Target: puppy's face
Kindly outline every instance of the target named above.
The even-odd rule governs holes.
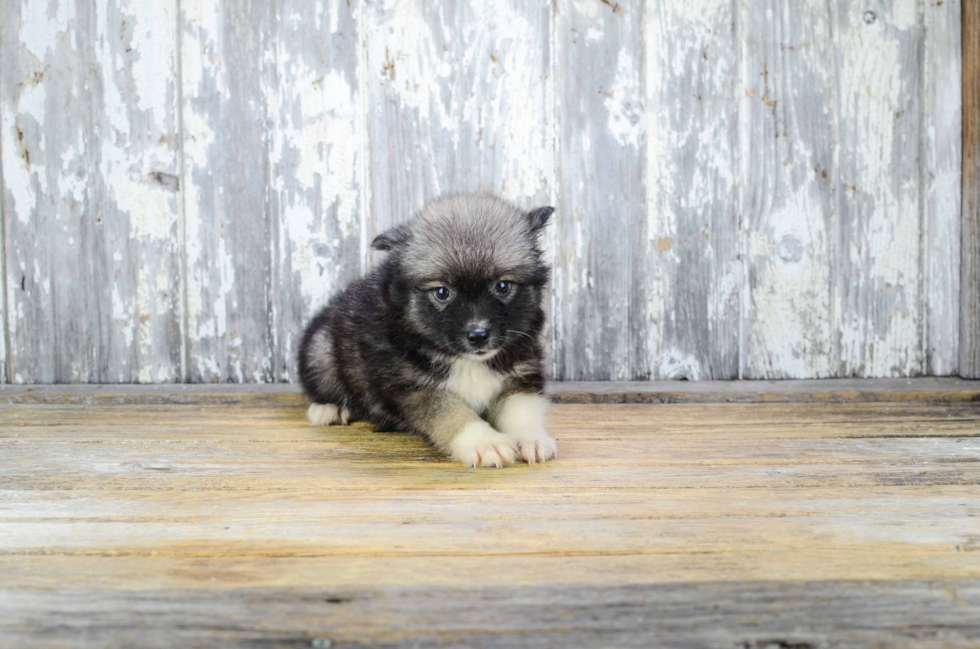
[[[406,305],[404,326],[423,336],[436,351],[447,356],[487,361],[512,343],[536,339],[543,321],[543,287],[548,277],[548,269],[542,259],[538,238],[553,209],[546,208],[525,212],[502,200],[487,196],[454,196],[430,203],[411,221],[379,236],[374,243],[375,248],[392,251],[404,291],[400,301]]]
[[[459,273],[447,268],[442,277],[420,283],[415,289],[410,312],[413,325],[435,343],[441,351],[473,360],[488,360],[515,337],[535,335],[533,325],[541,304],[539,287],[522,281],[522,276],[503,269],[496,273],[492,268],[481,274]]]

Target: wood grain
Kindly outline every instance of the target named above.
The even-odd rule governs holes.
[[[176,76],[175,2],[166,0],[149,4],[120,0],[62,4],[56,9],[43,2],[9,1],[2,3],[0,94],[0,135],[2,151],[6,313],[9,378],[14,382],[170,382],[180,377],[179,250],[176,240],[178,208],[178,116]]]
[[[10,383],[9,352],[9,335],[7,323],[7,316],[9,312],[7,292],[7,275],[6,262],[4,198],[6,194],[4,186],[3,159],[3,127],[2,114],[0,114],[0,361],[4,370],[0,374],[0,385]],[[0,47],[0,67],[3,61],[2,47]],[[0,77],[0,86],[2,86],[2,77]]]
[[[980,378],[980,6],[975,2],[968,0],[963,3],[962,21],[963,81],[962,91],[963,103],[963,122],[962,213],[961,251],[959,375],[970,378]]]
[[[269,148],[271,136],[270,94],[274,92],[276,23],[271,6],[264,2],[248,2],[234,6],[194,0],[182,3],[179,27],[182,40],[183,205],[185,225],[187,349],[188,361],[186,379],[194,382],[265,381],[273,380],[274,340],[272,313],[272,251],[276,226],[268,197],[272,171]]]
[[[648,147],[646,225],[641,230],[646,246],[635,256],[647,285],[636,287],[633,308],[636,336],[645,336],[648,376],[637,375],[630,378],[688,379],[695,380],[738,378],[741,268],[739,257],[739,219],[736,201],[736,160],[738,141],[738,35],[733,3],[717,0],[686,3],[662,2],[648,5],[645,33]]]
[[[890,3],[837,2],[834,28],[839,74],[839,146],[837,171],[838,241],[834,284],[836,327],[838,331],[840,365],[838,376],[906,376],[920,373],[924,370],[921,268],[922,260],[921,186],[917,154],[921,121],[920,101],[922,34],[915,0],[900,0]]]
[[[644,3],[636,1],[613,3],[581,1],[557,4],[555,18],[557,118],[560,126],[559,202],[554,236],[555,346],[555,377],[570,380],[587,378],[620,380],[635,378],[631,365],[630,308],[632,277],[631,254],[637,234],[636,220],[644,204],[645,125],[642,35]]]
[[[8,382],[263,382],[292,380],[297,338],[308,315],[375,260],[369,240],[440,192],[488,190],[528,205],[558,206],[547,244],[555,269],[548,340],[557,379],[626,380],[980,375],[977,237],[975,92],[973,7],[957,0],[874,2],[769,2],[753,7],[712,0],[689,2],[503,0],[436,3],[426,0],[287,0],[219,6],[194,0],[154,3],[132,0],[47,4],[6,0],[0,48],[0,250],[5,278],[0,355]]]
[[[458,3],[453,39],[458,47],[454,64],[458,97],[458,151],[456,157],[456,187],[460,190],[497,192],[527,208],[553,204],[556,192],[555,127],[553,122],[554,100],[553,57],[551,39],[551,3],[547,0],[471,0]]]
[[[922,4],[924,33],[921,144],[923,254],[924,332],[925,373],[932,375],[953,375],[958,374],[960,307],[960,230],[962,147],[962,85],[961,4],[958,0],[936,1]]]
[[[746,267],[740,377],[744,378],[788,378],[836,376],[837,372],[835,333],[831,316],[836,245],[835,182],[836,74],[832,19],[824,4],[775,1],[760,7],[742,6],[742,83],[745,95],[740,98],[741,165],[744,262]]]
[[[0,606],[13,613],[0,626],[11,647],[32,647],[69,641],[77,647],[128,646],[165,647],[261,646],[302,647],[331,644],[337,647],[423,647],[446,646],[511,647],[720,647],[813,649],[822,646],[957,648],[975,647],[980,635],[975,613],[980,599],[976,580],[960,579],[941,582],[913,581],[883,584],[874,581],[820,580],[809,583],[747,582],[596,587],[591,585],[533,586],[524,588],[475,586],[466,589],[327,587],[244,589],[231,593],[187,589],[148,591],[135,600],[122,594],[94,598],[83,592],[0,593]]]
[[[311,314],[348,283],[360,276],[366,203],[364,143],[366,125],[361,96],[361,3],[341,3],[328,0],[288,0],[277,4],[275,16],[278,24],[270,54],[275,60],[275,86],[266,99],[271,122],[271,180],[267,191],[276,237],[272,245],[273,273],[271,284],[272,303],[273,379],[279,381],[293,380],[301,332]]]
[[[453,108],[461,106],[456,76],[459,42],[454,38],[459,3],[429,2],[425,0],[385,0],[365,7],[365,29],[367,118],[369,122],[370,195],[371,205],[368,241],[392,225],[406,220],[422,207],[427,198],[459,189],[456,159],[458,137],[458,116]]]
[[[74,645],[212,646],[217,643],[308,646],[314,637],[328,637],[339,646],[425,646],[466,643],[484,646],[647,646],[654,641],[664,646],[796,646],[906,646],[970,647],[980,638],[980,565],[975,560],[980,512],[973,496],[980,481],[980,409],[975,402],[835,404],[557,405],[550,426],[559,441],[560,459],[544,465],[477,471],[445,460],[416,438],[396,433],[374,433],[364,425],[316,428],[305,423],[302,407],[229,404],[163,405],[0,405],[0,613],[0,632],[9,646]]]

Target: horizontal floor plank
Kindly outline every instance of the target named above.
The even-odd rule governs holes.
[[[61,644],[70,638],[72,646],[208,647],[221,646],[303,647],[315,646],[378,647],[462,646],[475,647],[731,647],[742,649],[849,647],[967,648],[980,644],[980,619],[973,614],[980,606],[980,579],[906,580],[896,582],[821,580],[804,584],[760,581],[604,586],[590,585],[525,587],[472,585],[461,589],[402,587],[336,589],[325,585],[316,587],[212,590],[151,590],[135,596],[123,593],[95,596],[79,591],[0,591],[0,608],[10,615],[0,620],[0,631],[10,648]]]
[[[803,582],[825,579],[869,579],[878,580],[978,578],[977,545],[918,545],[913,548],[900,544],[880,544],[875,547],[851,545],[827,547],[817,542],[804,547],[741,547],[733,537],[723,549],[632,552],[600,552],[455,555],[331,555],[278,552],[256,546],[249,553],[235,554],[243,548],[232,548],[225,554],[215,554],[213,546],[188,546],[182,555],[153,555],[151,551],[116,554],[110,549],[97,553],[0,554],[5,588],[28,591],[60,589],[87,590],[93,593],[124,591],[136,593],[149,589],[189,588],[219,591],[236,587],[300,587],[313,585],[335,588],[417,586],[464,588],[477,584],[483,586],[594,585],[726,582],[748,580]]]

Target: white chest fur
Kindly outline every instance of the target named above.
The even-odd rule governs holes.
[[[466,401],[477,413],[485,410],[502,389],[502,376],[488,367],[486,363],[463,359],[459,359],[454,362],[445,386],[447,390],[454,393]]]

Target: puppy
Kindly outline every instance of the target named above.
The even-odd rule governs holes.
[[[545,396],[540,336],[545,320],[542,304],[550,270],[543,260],[539,239],[554,209],[548,206],[525,212],[505,200],[488,195],[451,195],[431,201],[412,219],[377,236],[371,246],[389,253],[367,276],[352,283],[319,311],[305,329],[299,352],[299,377],[311,404],[307,414],[312,425],[346,424],[352,419],[371,421],[382,431],[401,430],[423,435],[437,448],[455,460],[471,466],[501,467],[522,459],[530,464],[556,458],[556,442],[546,431],[547,400]]]

